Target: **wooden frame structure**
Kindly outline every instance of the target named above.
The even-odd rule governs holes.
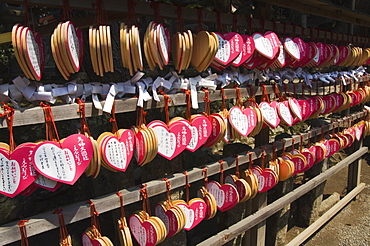
[[[253,208],[256,212],[229,228],[203,241],[200,245],[219,245],[225,243],[245,231],[251,229],[253,245],[263,245],[265,233],[265,220],[275,212],[320,184],[343,168],[350,166],[349,179],[349,188],[353,189],[343,201],[349,202],[364,186],[358,182],[360,170],[358,160],[366,152],[368,148],[360,146],[358,150],[332,168],[316,177],[273,203],[267,206],[267,194],[263,193],[253,201]],[[27,227],[28,236],[37,235],[58,227],[58,218],[50,212],[46,212],[31,217]],[[20,126],[41,123],[45,122],[41,107],[36,107],[31,109],[17,110],[15,115],[14,126]],[[89,207],[86,203],[80,202],[63,207],[66,225],[91,217]],[[7,244],[20,240],[19,229],[15,222],[0,226],[0,243]],[[98,197],[92,200],[100,213],[108,212],[120,207],[115,194],[109,194],[102,197]],[[77,119],[78,104],[67,105],[53,106],[56,121]],[[272,154],[272,149],[268,137],[268,128],[266,128],[256,138],[256,147],[252,152],[254,161],[261,157],[261,146],[266,147],[265,154]],[[239,18],[237,27],[245,29],[250,24],[253,29],[274,29],[274,22],[266,21],[263,26],[260,20],[253,19],[251,24],[246,18]],[[147,183],[148,196],[153,196],[166,192],[166,186],[164,182],[159,180],[153,180]],[[136,98],[122,100],[117,100],[116,113],[133,112],[136,107]],[[140,201],[140,193],[137,187],[121,190],[126,205]],[[126,5],[113,0],[106,0],[105,5],[105,10],[120,14],[127,14],[128,10]],[[320,135],[322,131],[327,132],[334,128],[334,124],[330,123],[323,128],[318,128],[302,134],[304,140]],[[177,19],[176,6],[160,5],[161,12],[164,18]],[[135,11],[138,16],[153,15],[153,11],[147,3],[138,2]],[[177,188],[185,185],[185,176],[181,173],[175,173],[169,179],[173,188]],[[190,184],[203,179],[202,168],[194,168],[188,171]],[[61,7],[63,1],[33,0],[30,4],[38,6]],[[71,8],[78,9],[92,10],[91,1],[71,1]],[[309,30],[299,28],[293,34],[293,25],[287,25],[287,35],[310,36]],[[197,15],[196,10],[184,8],[183,12],[184,20],[197,21]],[[173,94],[171,98],[173,106],[185,105],[185,94]],[[202,16],[204,22],[216,23],[216,13],[203,11]],[[219,162],[207,164],[209,176],[219,174]],[[86,103],[87,117],[95,116],[103,113],[94,109],[92,103]],[[235,168],[235,157],[224,158],[225,163],[224,170]],[[243,166],[249,163],[249,156],[245,153],[238,154],[239,165]],[[222,14],[223,24],[231,26],[233,23],[233,16]],[[151,101],[146,104],[146,109],[163,107],[163,100],[159,103]],[[293,138],[297,143],[301,136],[297,135],[290,139],[285,139],[285,148],[294,144]],[[364,111],[347,116],[353,120],[360,119],[365,116]],[[50,26],[38,28],[44,35],[48,35],[54,27]],[[221,94],[217,91],[210,94],[210,100],[221,100]],[[235,89],[225,89],[227,98],[235,98]],[[349,40],[350,35],[342,35],[337,33],[333,39],[337,40],[341,39]],[[357,43],[370,43],[370,39],[366,37],[359,37]],[[325,39],[328,32],[324,31],[318,31],[319,38]],[[6,34],[0,34],[0,42],[9,42]],[[277,22],[277,32],[283,33],[283,24]],[[248,96],[248,90],[242,87],[241,91],[243,96]],[[282,149],[283,142],[275,142],[277,149]],[[344,128],[346,120],[342,119],[337,122]],[[256,95],[261,95],[261,88],[255,87]],[[203,92],[198,92],[198,99],[201,100],[204,96]],[[22,0],[14,0],[9,2],[23,4]],[[267,88],[272,94],[272,86]],[[305,240],[303,235],[298,241]],[[4,123],[0,128],[5,128]],[[319,228],[316,224],[313,228]]]

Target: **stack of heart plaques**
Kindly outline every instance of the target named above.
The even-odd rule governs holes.
[[[153,129],[149,128],[144,125],[140,126],[142,127],[132,127],[132,131],[134,132],[135,136],[135,144],[134,155],[138,165],[142,166],[148,163],[153,160],[156,155],[158,151],[158,140],[156,135]]]
[[[111,171],[117,172],[120,171],[126,171],[131,160],[134,152],[135,139],[134,134],[131,130],[127,129],[120,129],[114,134],[109,132],[105,132],[101,134],[97,140],[98,145],[101,158],[101,164],[106,168]]]
[[[158,64],[159,69],[163,70],[164,66],[168,64],[169,60],[170,50],[170,37],[169,30],[161,24],[156,23],[152,21],[147,28],[144,38],[144,53],[148,64],[151,70],[154,70]]]
[[[209,67],[213,60],[218,50],[219,45],[218,43],[218,39],[215,33],[212,32],[210,33],[206,31],[200,31],[194,38],[194,43],[193,52],[191,60],[191,64],[194,66],[197,71],[201,72],[205,70]]]
[[[207,206],[206,205],[206,210],[204,219],[206,220],[211,219],[216,215],[217,211],[217,204],[214,196],[203,186],[198,191],[198,196],[204,200]]]
[[[141,246],[152,245],[156,245],[164,241],[166,237],[167,233],[166,227],[162,220],[155,216],[150,216],[147,212],[143,211],[139,211],[129,217],[129,226],[132,233],[137,242]]]
[[[45,56],[43,40],[40,34],[31,30],[30,28],[23,26],[19,24],[15,24],[12,29],[12,45],[14,50],[14,54],[16,58],[18,63],[22,70],[25,76],[29,79],[40,81],[44,67]]]
[[[177,33],[173,35],[172,46],[172,56],[174,64],[175,69],[180,73],[182,72],[180,71],[187,69],[189,66],[192,58],[193,48],[193,36],[192,32],[189,30],[186,32],[182,32],[184,33],[177,32]]]
[[[135,72],[143,70],[143,64],[141,47],[140,38],[139,32],[137,27],[133,25],[130,28],[123,23],[121,23],[120,28],[120,43],[122,63],[125,68],[129,69],[130,75],[133,76]]]
[[[168,200],[166,201],[161,202],[155,206],[155,212],[156,216],[160,218],[164,223],[166,228],[167,233],[166,237],[170,237],[173,236],[178,233],[185,227],[186,223],[186,216],[183,210],[177,205],[172,203],[172,202]]]
[[[104,25],[100,25],[99,27],[95,28],[91,26],[89,29],[89,38],[90,56],[94,72],[100,76],[104,76],[104,73],[109,72],[114,72],[113,60],[112,43],[110,26]]]
[[[66,81],[68,80],[71,74],[79,71],[80,69],[83,57],[83,41],[82,30],[79,28],[75,28],[72,22],[68,21],[63,23],[59,23],[51,36],[51,45],[53,57],[56,64],[60,72]]]
[[[113,246],[113,244],[109,238],[105,236],[102,236],[98,229],[94,226],[87,229],[86,230],[82,235],[82,241],[83,245],[90,245],[109,246]]]

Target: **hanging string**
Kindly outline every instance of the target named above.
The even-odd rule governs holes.
[[[146,125],[146,118],[145,120],[146,113],[143,108],[138,106],[137,109],[137,120],[136,125],[137,127],[141,127],[142,125]]]
[[[252,18],[249,14],[249,16],[247,16],[248,27],[249,31],[249,35],[252,35],[253,31],[252,30]]]
[[[294,98],[297,98],[296,87],[296,83],[293,83],[293,92]]]
[[[310,29],[310,40],[312,40],[313,42],[314,38],[314,32],[312,26]]]
[[[265,155],[266,155],[265,151],[266,147],[261,147],[262,151],[261,156],[261,165],[262,169],[265,169]]]
[[[250,90],[250,94],[249,92],[250,98],[249,96],[248,101],[252,101],[255,102],[255,95],[254,86],[250,84],[248,86]]]
[[[236,92],[236,104],[238,107],[242,107],[243,103],[240,89],[239,87],[235,86]]]
[[[235,171],[235,175],[239,180],[240,176],[239,167],[239,162],[238,155],[234,155],[235,161],[235,166],[236,164]]]
[[[72,17],[70,7],[70,1],[68,0],[63,0],[63,1],[62,18],[61,18],[63,22],[68,20],[72,20]]]
[[[291,150],[292,152],[295,148],[295,146],[294,146],[296,141],[292,136],[292,141]]]
[[[169,182],[168,178],[165,178],[161,180],[166,182],[166,201],[167,201],[171,204],[172,202],[170,190],[171,188],[170,180]]]
[[[42,107],[43,108],[46,125],[46,140],[48,140],[60,143],[60,140],[58,132],[56,126],[54,118],[52,111],[51,106],[43,103],[41,102],[40,104]]]
[[[112,133],[115,134],[117,133],[118,129],[118,128],[115,112],[115,99],[112,106],[111,115],[110,123],[111,121],[112,123]]]
[[[149,202],[148,197],[146,186],[148,185],[145,184],[143,185],[142,186],[142,187],[140,191],[143,201],[143,211],[145,211],[150,217],[151,215],[150,206]]]
[[[299,134],[300,136],[300,141],[299,150],[302,151],[303,149],[303,136],[300,132]]]
[[[270,101],[269,94],[267,92],[266,85],[262,84],[261,87],[262,85],[262,91],[261,102],[266,102],[270,103]]]
[[[203,12],[202,14],[202,9],[198,7],[197,9],[198,17],[198,27],[197,32],[199,32],[203,30],[202,23],[202,18]]]
[[[183,21],[182,10],[182,6],[178,4],[177,7],[177,8],[176,12],[178,16],[177,29],[179,32],[183,32]]]
[[[186,95],[186,101],[187,105],[186,112],[186,118],[189,122],[190,121],[191,115],[191,91],[189,90],[184,90],[184,91]]]
[[[283,24],[283,26],[284,38],[288,37],[287,36],[287,25],[285,21]]]
[[[322,125],[320,126],[321,130],[321,140],[325,139],[324,138],[324,126]]]
[[[237,14],[233,13],[233,30],[234,32],[238,32],[238,28],[237,23],[238,25],[238,19]]]
[[[64,217],[62,212],[62,208],[58,208],[52,213],[58,215],[59,226],[60,234],[60,241],[63,246],[65,244],[68,237],[68,232],[65,224]]]
[[[274,31],[277,35],[278,33],[277,23],[274,18],[271,19],[273,20],[271,20],[273,24],[273,33]]]
[[[100,233],[100,226],[98,218],[99,214],[96,209],[95,206],[95,204],[90,200],[89,200],[86,202],[90,204],[90,209],[91,223],[91,227],[93,228],[95,227]]]
[[[272,159],[275,160],[277,159],[277,148],[275,144],[276,143],[272,143],[273,152],[273,156]]]
[[[223,162],[224,162],[223,160],[219,160],[220,166],[220,184],[223,185],[224,183],[224,173]]]
[[[223,29],[221,19],[221,12],[216,10],[215,9],[217,20],[217,29],[219,33],[223,34]]]
[[[202,173],[204,177],[204,187],[206,187],[208,182],[207,169],[207,167],[204,167],[202,171]]]
[[[18,222],[19,230],[20,228],[21,240],[21,246],[29,246],[27,234],[26,227],[25,223],[29,221],[27,220],[21,220]]]
[[[225,95],[224,88],[219,89],[221,90],[221,96],[222,104],[221,108],[222,110],[226,110],[226,101],[227,97]]]
[[[315,29],[317,30],[316,41],[316,43],[320,41],[320,32],[319,28]]]
[[[302,25],[301,27],[301,38],[304,39],[305,37],[305,29]]]
[[[262,16],[260,20],[261,24],[261,33],[263,34],[265,31],[265,20]]]
[[[331,42],[334,43],[335,43],[334,40],[334,35],[333,31],[330,31],[331,37]]]
[[[155,18],[155,22],[158,23],[162,23],[162,19],[160,13],[159,3],[156,1],[152,0],[150,4],[150,7],[154,10]]]
[[[28,9],[28,0],[24,0],[23,2],[24,12],[25,25],[28,26],[30,26],[29,16]]]
[[[97,0],[97,2],[92,4],[95,8],[96,16],[96,21],[95,19],[96,25],[103,25],[107,22],[106,21],[104,17],[103,10],[103,0]]]
[[[293,39],[296,34],[296,23],[294,22],[292,23],[291,23],[293,27],[293,32],[292,37]]]
[[[171,102],[170,98],[169,100],[170,97],[161,90],[159,90],[160,94],[162,94],[164,97],[164,105],[165,111],[166,123],[168,126],[169,122],[169,102]]]
[[[248,151],[247,153],[249,156],[249,162],[248,169],[251,170],[252,168],[252,166],[254,162],[252,156],[252,152]]]
[[[128,7],[127,5],[128,9],[128,22],[129,26],[135,25],[137,21],[136,13],[135,12],[135,6],[138,4],[133,0],[128,0]]]
[[[123,196],[121,192],[120,191],[116,193],[120,200],[120,206],[121,218],[125,218],[125,212],[124,207]]]
[[[186,192],[186,202],[188,205],[189,201],[189,197],[190,197],[189,193],[189,189],[191,185],[190,185],[188,176],[188,172],[186,171],[184,172],[186,184],[184,188],[185,188]]]
[[[204,99],[203,99],[205,103],[204,110],[205,113],[208,117],[210,114],[210,102],[211,102],[209,98],[209,93],[208,89],[201,89],[203,90],[205,94]]]
[[[77,98],[77,103],[79,104],[79,108],[77,112],[79,113],[80,117],[80,133],[84,135],[91,136],[91,133],[88,126],[86,116],[86,107],[84,99],[80,100],[81,99]]]
[[[273,85],[275,96],[276,97],[278,98],[280,102],[284,101],[285,100],[282,95],[277,85],[278,84],[273,84]]]
[[[15,144],[13,132],[14,111],[15,110],[11,107],[3,103],[2,102],[4,114],[0,114],[0,118],[3,117],[5,117],[7,126],[9,133],[9,154],[13,152],[15,148]]]

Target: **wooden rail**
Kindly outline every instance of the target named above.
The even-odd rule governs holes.
[[[25,108],[15,110],[13,126],[20,126],[38,124],[45,122],[43,111],[40,106],[35,106],[37,107]],[[55,105],[52,108],[55,121],[59,121],[75,119],[79,119],[78,108],[78,103],[73,104]],[[137,98],[131,97],[133,98],[125,98],[116,100],[116,106],[115,113],[134,112],[137,108]],[[171,102],[169,106],[177,106],[186,105],[186,98],[185,93],[169,94]],[[331,85],[322,86],[325,84],[321,82],[315,82],[314,87],[312,90],[312,95],[316,95],[316,83],[319,83],[319,96],[329,91],[333,91],[339,89],[339,85],[335,86]],[[92,102],[86,102],[86,117],[92,117],[104,114],[104,112],[95,108]],[[164,108],[164,103],[163,96],[159,95],[160,103],[154,100],[150,100],[144,104],[144,109]],[[210,91],[209,98],[212,101],[221,100],[221,92],[218,90],[214,91]],[[235,89],[225,89],[225,94],[228,99],[236,98],[236,93]],[[242,97],[250,97],[250,90],[246,88],[240,88]],[[254,86],[254,91],[256,96],[262,95],[262,86]],[[198,101],[203,103],[204,91],[198,91]],[[0,129],[7,127],[4,118],[0,118]],[[268,94],[273,94],[274,92],[271,85],[266,86]],[[297,86],[297,94],[302,95],[300,83]],[[293,91],[293,85],[289,83],[289,91]],[[101,103],[104,107],[104,102]]]
[[[312,224],[308,227],[296,237],[287,244],[286,246],[294,246],[299,245],[309,238],[310,236],[320,228],[327,222],[344,207],[362,191],[365,187],[365,183],[360,183],[350,192],[346,195],[338,202],[318,219]]]
[[[319,185],[329,178],[337,173],[345,167],[355,161],[367,152],[368,148],[367,147],[363,147],[358,150],[326,171],[315,177],[274,202],[261,209],[252,215],[231,226],[227,229],[217,234],[198,244],[200,246],[209,246],[222,245],[226,243],[242,233],[250,229],[262,221],[266,219],[281,209],[285,206],[291,203]],[[291,244],[294,245],[300,245],[298,244]]]
[[[59,227],[57,216],[48,211],[31,217],[27,225],[27,232],[28,236],[36,235]],[[65,219],[65,223],[69,224],[86,219],[90,217],[90,209],[88,204],[80,202],[63,207],[63,212]],[[119,201],[117,195],[114,193],[92,199],[99,213],[107,212],[119,208]],[[0,242],[6,244],[20,240],[19,229],[16,222],[11,223],[0,226]],[[151,197],[166,192],[166,183],[160,180],[154,180],[147,183],[148,195]],[[121,190],[126,205],[140,201],[140,193],[138,187]],[[327,132],[333,129],[335,123],[331,123],[319,128],[314,129],[302,134],[304,140],[320,135],[322,131]],[[185,177],[182,173],[176,173],[168,177],[170,181],[173,189],[182,187],[186,184]],[[202,168],[194,168],[188,171],[189,182],[192,183],[203,179]],[[300,135],[294,135],[292,138],[284,139],[284,144],[281,140],[274,143],[279,151],[283,146],[287,147],[291,146],[293,141],[297,144],[300,140]],[[217,175],[220,170],[220,166],[219,161],[206,165],[208,176]],[[235,167],[235,157],[229,157],[222,159],[225,161],[224,170],[228,170]],[[241,152],[238,156],[240,166],[245,166],[249,161],[249,155]],[[255,160],[261,157],[262,149],[259,147],[252,150],[252,159]],[[351,155],[347,160],[352,162],[366,152],[366,148],[361,148],[361,152],[356,152],[356,155]],[[362,119],[365,115],[365,112],[358,112],[349,117],[350,120]],[[272,154],[272,145],[264,145],[266,154]],[[344,119],[340,119],[336,122],[341,126],[345,127],[345,123]],[[257,224],[262,221],[261,219]]]

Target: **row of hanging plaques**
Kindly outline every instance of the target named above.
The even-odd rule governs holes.
[[[162,69],[169,64],[171,53],[174,67],[179,72],[187,69],[191,65],[200,72],[205,70],[210,66],[220,71],[229,66],[236,68],[242,66],[248,69],[287,68],[307,67],[354,66],[366,65],[370,63],[370,49],[351,46],[338,46],[331,44],[305,42],[300,37],[290,38],[280,38],[273,32],[269,31],[265,33],[255,33],[250,36],[232,32],[223,34],[215,32],[201,31],[194,35],[190,30],[176,33],[171,36],[168,29],[159,23],[151,22],[147,27],[144,37],[140,37],[138,27],[121,24],[119,33],[120,41],[120,51],[123,66],[127,68],[132,76],[137,71],[142,71],[144,67],[143,57],[145,57],[151,71],[157,68]],[[52,54],[57,67],[65,80],[69,80],[70,75],[79,71],[83,61],[83,38],[81,29],[75,27],[71,21],[58,24],[51,36],[51,41]],[[12,42],[15,52],[15,56],[23,72],[27,78],[37,81],[41,80],[45,61],[45,54],[43,41],[40,34],[32,30],[28,27],[17,24],[12,28]],[[92,66],[95,73],[101,77],[108,72],[114,72],[112,41],[112,33],[109,25],[101,25],[96,27],[89,27],[89,49]]]
[[[370,134],[370,121],[363,120],[339,132],[339,124],[334,122],[333,130],[326,135],[322,134],[321,140],[313,143],[308,142],[306,147],[303,146],[302,139],[297,150],[293,142],[290,152],[283,147],[283,152],[278,157],[275,145],[272,143],[273,151],[272,157],[266,164],[264,149],[262,149],[262,166],[253,165],[252,153],[248,153],[250,158],[248,168],[244,170],[239,170],[238,157],[236,157],[236,169],[235,174],[231,174],[224,177],[223,172],[224,161],[220,161],[220,182],[213,180],[208,180],[207,173],[207,168],[203,168],[204,185],[198,189],[197,197],[190,199],[189,194],[189,188],[188,173],[184,172],[186,195],[186,200],[172,200],[170,191],[171,185],[169,179],[164,179],[167,188],[166,199],[154,206],[154,215],[152,215],[146,185],[140,190],[143,202],[142,210],[137,211],[126,219],[123,201],[121,193],[117,193],[120,198],[121,216],[118,220],[117,224],[120,246],[133,245],[133,237],[140,246],[153,246],[163,242],[166,238],[174,236],[182,230],[192,230],[204,220],[212,219],[219,211],[223,212],[231,209],[239,203],[253,198],[259,193],[268,191],[276,185],[279,181],[283,181],[296,174],[307,170],[317,163],[350,146],[356,141]],[[91,224],[82,235],[83,245],[113,245],[112,241],[106,236],[102,236],[95,205],[90,200]],[[71,236],[68,234],[61,209],[54,212],[58,214],[60,226],[60,245],[64,246],[73,244]],[[25,225],[21,223],[23,230]],[[4,151],[0,149],[0,154]],[[26,240],[23,236],[22,240]]]

